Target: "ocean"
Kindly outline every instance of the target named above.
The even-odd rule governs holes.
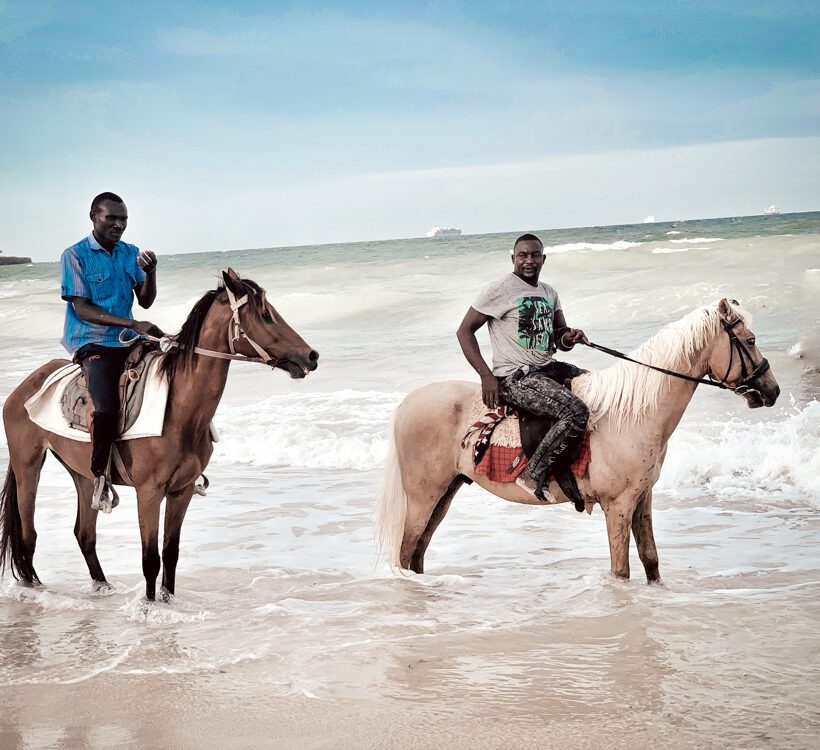
[[[176,599],[170,605],[145,602],[134,493],[124,488],[121,506],[98,522],[98,554],[114,590],[95,594],[72,532],[77,503],[69,477],[52,457],[45,464],[38,494],[36,567],[45,585],[26,589],[6,576],[0,586],[0,747],[197,746],[204,737],[224,746],[250,746],[261,736],[280,746],[350,747],[503,747],[526,742],[644,747],[815,747],[820,733],[820,400],[820,212],[814,213],[540,231],[548,255],[541,278],[558,289],[569,325],[583,328],[593,342],[624,351],[634,349],[669,321],[723,297],[736,299],[755,317],[752,327],[783,392],[774,408],[750,411],[742,399],[717,389],[699,388],[672,440],[654,498],[655,532],[664,586],[647,587],[633,544],[631,581],[612,579],[603,513],[577,514],[571,506],[531,507],[504,502],[473,486],[462,489],[428,549],[425,575],[396,575],[377,557],[373,526],[391,413],[406,393],[433,380],[477,379],[459,351],[455,329],[483,285],[507,272],[514,233],[172,255],[159,254],[158,297],[152,310],[136,315],[176,332],[194,303],[228,266],[262,285],[279,312],[321,354],[318,370],[299,382],[255,364],[233,364],[216,420],[222,436],[208,470],[209,496],[194,499],[183,527]],[[0,400],[37,366],[62,354],[59,263],[0,267]],[[612,359],[578,346],[566,359],[586,368],[607,367]],[[190,721],[179,723],[169,705],[185,699]],[[56,708],[50,719],[35,708],[44,700]],[[6,471],[8,453],[1,435],[0,470]],[[95,706],[114,706],[101,718]],[[478,336],[489,359],[488,338]]]

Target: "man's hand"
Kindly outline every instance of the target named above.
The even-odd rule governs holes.
[[[159,327],[152,323],[147,321],[133,321],[133,324],[129,326],[131,330],[133,330],[139,334],[144,335],[148,335],[157,338],[161,338],[164,336],[164,332]]]
[[[481,376],[482,386],[482,400],[488,408],[493,409],[497,408],[500,404],[500,398],[499,379],[490,372]]]
[[[152,250],[140,250],[137,259],[140,268],[147,274],[151,274],[155,272],[158,263],[156,255]]]
[[[571,347],[578,343],[590,344],[583,330],[579,329],[570,328],[564,332],[561,337],[561,343],[567,347]]]

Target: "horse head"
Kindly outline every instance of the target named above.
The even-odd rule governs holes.
[[[717,310],[721,325],[720,333],[716,338],[708,354],[707,361],[707,372],[713,379],[718,380],[745,398],[749,407],[773,406],[779,396],[780,388],[769,366],[768,362],[757,347],[755,334],[748,327],[749,322],[737,308],[738,302],[723,298],[718,305]]]
[[[215,300],[217,304],[229,307],[228,316],[229,342],[231,353],[262,361],[274,369],[279,368],[289,373],[292,378],[302,378],[317,368],[319,356],[283,318],[267,300],[264,289],[250,279],[242,279],[231,267],[222,273],[224,287]]]

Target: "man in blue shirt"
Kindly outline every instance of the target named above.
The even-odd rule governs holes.
[[[61,295],[67,302],[62,344],[83,368],[94,408],[91,424],[92,457],[91,469],[95,479],[92,507],[108,512],[116,505],[116,494],[110,489],[109,468],[111,448],[117,436],[119,405],[118,383],[130,348],[118,339],[122,330],[131,330],[139,334],[162,335],[162,331],[152,323],[132,319],[133,294],[143,308],[151,307],[156,297],[156,255],[121,241],[128,219],[127,209],[122,199],[114,193],[104,192],[93,199],[90,212],[93,229],[91,235],[65,250],[61,258]]]

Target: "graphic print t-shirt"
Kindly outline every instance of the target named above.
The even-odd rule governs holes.
[[[540,282],[534,287],[511,273],[501,279],[488,285],[478,296],[472,306],[477,311],[490,317],[488,325],[493,354],[493,374],[500,377],[511,374],[524,365],[537,366],[543,365],[550,361],[555,348],[553,337],[553,324],[555,312],[562,308],[556,291],[546,283]]]

